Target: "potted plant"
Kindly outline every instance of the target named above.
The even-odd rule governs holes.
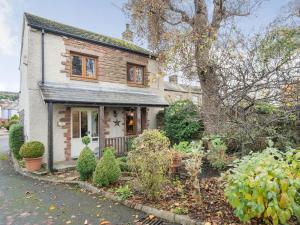
[[[20,151],[20,155],[24,158],[26,169],[30,172],[39,170],[41,167],[42,162],[42,158],[45,149],[43,144],[41,142],[35,141],[31,141],[22,145]]]

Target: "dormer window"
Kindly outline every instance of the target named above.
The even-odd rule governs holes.
[[[85,79],[95,79],[97,78],[96,74],[96,57],[88,56],[77,54],[71,54],[72,65],[71,72],[71,76],[73,77],[77,77]]]
[[[129,63],[127,66],[127,79],[128,83],[139,84],[143,85],[144,83],[144,75],[145,67],[140,65],[132,64]]]

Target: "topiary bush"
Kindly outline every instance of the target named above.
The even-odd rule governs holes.
[[[20,156],[22,156],[24,158],[35,158],[42,157],[44,153],[45,149],[43,144],[41,142],[37,141],[29,141],[21,146],[20,151]]]
[[[164,128],[167,137],[170,139],[171,143],[178,143],[181,141],[186,141],[190,142],[193,139],[201,137],[204,127],[201,119],[200,118],[199,108],[190,100],[180,100],[173,103],[165,109]]]
[[[83,180],[87,180],[91,178],[96,167],[96,159],[95,155],[92,150],[88,147],[85,147],[81,152],[77,161],[76,165],[76,169],[80,175],[80,179]]]
[[[253,153],[235,162],[234,167],[227,172],[225,176],[226,184],[225,195],[230,204],[235,210],[235,214],[241,221],[245,222],[249,221],[253,218],[262,218],[266,224],[287,224],[288,220],[293,216],[298,217],[298,224],[300,220],[300,150],[290,150],[286,153],[283,153],[274,148],[268,148],[260,153]]]
[[[138,182],[141,187],[141,190],[147,198],[152,199],[158,199],[161,195],[163,187],[167,179],[166,173],[170,167],[171,159],[171,155],[169,149],[169,139],[163,134],[157,130],[145,130],[140,136],[135,139],[135,148],[128,153],[128,162],[131,169]]]
[[[21,157],[19,153],[20,149],[24,142],[23,126],[19,124],[15,124],[11,126],[9,132],[9,145],[10,149],[14,155],[15,158],[17,159],[21,159]]]
[[[93,174],[93,183],[94,183],[99,186],[106,186],[113,182],[117,181],[121,174],[121,171],[114,154],[114,150],[111,148],[106,148],[105,147],[103,156],[97,164],[96,168]]]

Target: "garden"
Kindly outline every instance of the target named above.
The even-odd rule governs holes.
[[[121,201],[129,200],[133,202],[172,212],[179,215],[186,215],[193,219],[211,224],[239,224],[243,223],[258,224],[299,224],[300,220],[300,149],[296,148],[297,144],[295,139],[283,140],[273,136],[264,136],[260,133],[256,138],[260,139],[251,144],[243,144],[233,140],[233,136],[219,135],[206,135],[204,131],[200,113],[198,107],[188,100],[181,100],[175,102],[165,109],[163,121],[164,126],[162,130],[146,130],[130,143],[128,154],[121,157],[116,157],[114,148],[105,147],[103,157],[98,161],[89,146],[91,139],[87,136],[81,139],[85,146],[77,160],[76,171],[68,172],[65,176],[78,174],[78,180],[84,181],[116,196]],[[10,127],[10,147],[15,157],[25,163],[29,171],[38,170],[41,165],[41,160],[37,166],[32,164],[32,160],[40,159],[44,152],[44,145],[34,140],[23,144],[22,126],[16,123]],[[268,115],[271,111],[273,115],[277,109],[259,105],[256,110],[260,117]],[[62,174],[54,174],[58,179]]]

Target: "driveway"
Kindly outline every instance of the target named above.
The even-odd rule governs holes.
[[[46,224],[44,225],[56,224],[60,225],[65,224],[79,224],[77,225],[89,224],[98,225],[102,220],[107,220],[115,224],[133,224],[137,217],[144,215],[142,213],[106,199],[100,196],[82,192],[78,188],[65,185],[56,185],[44,182],[38,182],[29,178],[26,178],[15,173],[9,161],[3,157],[3,148],[8,149],[7,142],[7,138],[0,137],[0,144],[1,154],[0,161],[0,224],[13,225],[30,225],[34,224],[39,225]]]

